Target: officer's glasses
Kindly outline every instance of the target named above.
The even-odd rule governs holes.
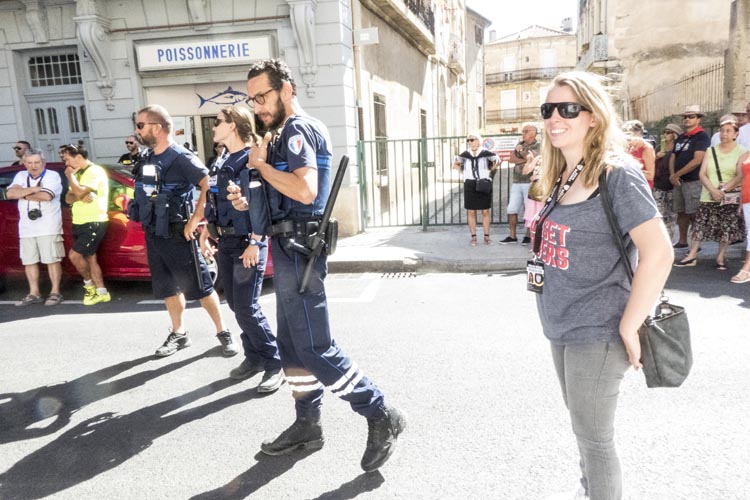
[[[246,104],[252,108],[256,104],[261,105],[265,104],[266,100],[265,96],[276,89],[272,88],[253,97],[248,96],[248,97],[245,101]]]
[[[136,122],[136,127],[138,130],[142,130],[147,124],[162,125],[161,123],[155,122],[138,122],[137,124]]]
[[[547,119],[551,118],[554,110],[556,109],[561,118],[568,119],[572,119],[577,118],[581,111],[591,112],[592,111],[578,103],[572,102],[562,102],[558,103],[545,103],[540,106],[541,114],[543,119]]]

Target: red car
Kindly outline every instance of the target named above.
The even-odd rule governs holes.
[[[126,210],[128,201],[133,198],[134,179],[129,169],[121,166],[107,166],[110,187],[109,200],[109,224],[107,233],[97,253],[98,260],[105,279],[116,279],[150,281],[150,271],[148,265],[145,244],[145,237],[140,223],[131,222],[127,217]],[[0,247],[0,292],[5,288],[5,282],[8,277],[25,277],[24,269],[19,256],[18,222],[19,218],[16,200],[6,200],[4,196],[0,196],[0,239],[3,243]],[[72,247],[71,214],[70,207],[63,202],[62,214],[63,220],[63,233],[66,252]],[[23,166],[0,167],[0,189],[6,189]],[[67,189],[67,180],[64,174],[65,165],[61,163],[48,163],[46,167],[59,173],[63,182],[63,194]],[[67,257],[62,262],[64,276],[78,276],[74,267]],[[218,269],[214,261],[208,265],[214,281],[218,280]],[[265,272],[265,277],[273,276],[273,265],[269,252],[269,257]]]

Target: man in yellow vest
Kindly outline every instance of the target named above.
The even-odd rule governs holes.
[[[68,180],[69,187],[65,200],[72,208],[72,230],[74,243],[69,253],[69,258],[83,278],[85,293],[83,303],[88,306],[111,301],[111,296],[104,285],[102,272],[97,260],[96,252],[106,233],[108,222],[108,211],[109,187],[108,176],[103,168],[88,161],[88,151],[81,145],[67,145],[63,150],[63,157],[66,167],[65,174]]]

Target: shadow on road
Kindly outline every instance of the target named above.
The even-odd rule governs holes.
[[[354,479],[348,482],[343,484],[335,490],[322,494],[313,500],[350,500],[355,498],[365,492],[373,491],[381,486],[385,481],[382,475],[378,470],[374,472],[361,474]]]
[[[61,435],[57,439],[22,459],[0,476],[0,498],[27,499],[37,499],[58,493],[116,467],[150,447],[154,440],[166,435],[183,425],[221,411],[231,406],[262,397],[254,388],[226,396],[208,403],[169,415],[180,408],[239,383],[231,379],[223,379],[204,386],[190,392],[124,415],[118,415],[107,412],[82,422]]]
[[[279,456],[269,456],[259,451],[254,457],[257,463],[249,469],[233,479],[227,484],[216,489],[193,496],[190,500],[240,500],[248,497],[275,479],[293,468],[296,463],[319,450],[304,450],[287,455]]]
[[[210,356],[220,356],[220,347],[217,346],[201,354],[149,370],[141,371],[120,379],[109,382],[107,380],[118,376],[126,371],[158,358],[147,356],[119,363],[82,376],[73,380],[49,386],[40,387],[19,393],[0,393],[0,444],[36,438],[54,433],[66,426],[70,422],[72,414],[89,404],[140,386],[149,381],[190,364],[202,358]],[[34,425],[51,418],[55,419],[43,427],[33,427]]]

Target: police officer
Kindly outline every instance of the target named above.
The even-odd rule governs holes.
[[[221,315],[219,298],[213,287],[206,263],[194,242],[196,229],[204,214],[204,207],[208,185],[207,169],[193,153],[174,143],[171,137],[173,122],[166,109],[158,105],[150,105],[137,112],[136,134],[140,142],[152,150],[144,158],[141,176],[136,179],[134,201],[128,208],[129,217],[143,224],[155,298],[164,299],[171,322],[170,332],[165,342],[156,352],[156,356],[165,357],[191,345],[183,323],[185,301],[198,299],[214,323],[224,356],[235,356],[238,351]],[[200,189],[200,195],[193,214],[193,190],[197,185]]]
[[[266,134],[261,147],[252,150],[249,166],[257,169],[270,186],[268,192],[273,227],[271,240],[274,263],[274,284],[277,302],[277,335],[283,368],[295,399],[296,421],[275,439],[265,441],[260,448],[268,455],[281,455],[301,448],[316,449],[322,447],[324,442],[320,417],[324,386],[349,403],[354,411],[367,418],[369,428],[367,446],[360,465],[366,471],[376,470],[388,460],[406,423],[405,415],[385,403],[383,393],[357,366],[334,341],[330,331],[324,281],[327,271],[327,258],[322,254],[315,263],[312,278],[304,293],[299,292],[300,282],[308,260],[304,254],[293,249],[295,244],[305,244],[304,232],[313,227],[322,214],[330,191],[331,145],[327,129],[321,122],[303,113],[296,98],[296,86],[287,65],[279,60],[265,60],[252,65],[248,74],[248,102],[268,130],[282,129],[276,143],[269,146],[270,134]],[[246,207],[248,201],[233,187],[231,198],[236,209]]]
[[[257,196],[252,211],[239,211],[233,208],[231,202],[227,200],[227,188],[230,183],[241,184],[240,176],[251,173],[246,167],[250,151],[249,143],[257,144],[254,128],[254,118],[247,107],[228,106],[221,109],[214,121],[214,140],[226,145],[228,153],[209,174],[209,191],[206,215],[210,230],[218,240],[218,252],[216,256],[220,274],[223,278],[225,297],[242,331],[241,336],[245,358],[239,366],[229,372],[232,379],[246,379],[262,371],[266,372],[257,388],[258,392],[264,393],[276,391],[284,382],[276,339],[258,301],[260,297],[268,254],[268,245],[264,235],[269,222],[268,211],[264,196]],[[209,244],[208,231],[202,231],[201,236],[201,248],[205,257],[214,257],[214,248]],[[257,181],[257,191],[263,190]],[[244,183],[249,186],[249,179]]]
[[[140,177],[140,167],[146,152],[145,148],[142,148],[135,135],[130,135],[125,140],[125,144],[128,152],[122,155],[118,160],[118,164],[130,168],[135,177]]]

